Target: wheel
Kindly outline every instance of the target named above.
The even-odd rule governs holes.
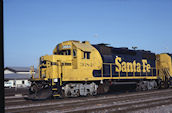
[[[144,91],[148,90],[148,83],[145,81],[139,81],[137,84],[136,91]]]

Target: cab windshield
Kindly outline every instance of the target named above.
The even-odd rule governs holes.
[[[61,55],[71,55],[71,50],[62,50],[61,52],[60,50],[58,54]]]

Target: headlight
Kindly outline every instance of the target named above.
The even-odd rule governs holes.
[[[54,78],[54,82],[58,82],[58,81],[57,77],[55,80]]]

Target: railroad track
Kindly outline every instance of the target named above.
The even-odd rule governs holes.
[[[133,111],[139,109],[147,108],[152,107],[163,105],[172,104],[172,89],[165,89],[163,90],[157,90],[141,92],[134,92],[125,94],[117,95],[104,95],[92,97],[85,97],[61,99],[52,100],[38,101],[31,101],[25,100],[25,102],[18,102],[18,104],[16,104],[6,103],[6,107],[5,108],[6,112],[23,112],[34,112],[32,113],[39,112],[48,112],[46,113],[53,112],[60,112],[64,113],[73,112],[79,113],[84,112],[95,112],[93,113],[100,112],[124,112]]]
[[[28,97],[26,96],[8,96],[6,97],[5,98],[5,104],[6,106],[13,105],[19,105],[27,101],[27,100],[23,98]]]

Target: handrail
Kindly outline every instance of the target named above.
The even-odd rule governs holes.
[[[117,64],[114,63],[103,63],[101,70],[101,77],[104,77],[104,73],[103,68],[104,65],[109,65],[109,71],[110,73],[109,72],[110,77],[113,77],[113,72],[112,74],[113,70],[112,72],[113,68],[111,67]],[[151,67],[150,70],[150,72],[144,72],[145,73],[144,76],[146,73],[146,77],[149,75],[151,75],[147,73],[151,73],[152,76],[154,76],[154,69],[158,70],[157,69],[156,67]],[[136,73],[140,73],[140,76],[144,75],[142,74],[143,72],[142,71],[140,72],[130,72],[132,73],[133,73],[133,74],[132,78],[134,76],[135,78],[136,74]],[[121,77],[121,73],[120,75],[121,72],[116,72],[118,73],[118,77]],[[126,73],[126,77],[128,77],[128,74],[129,72],[128,73],[127,71],[122,73]],[[143,65],[140,66],[143,67]],[[157,73],[157,72],[156,71],[156,73]]]
[[[34,72],[33,74],[34,70],[34,66],[31,66],[30,69],[30,73],[33,80],[34,78]]]

